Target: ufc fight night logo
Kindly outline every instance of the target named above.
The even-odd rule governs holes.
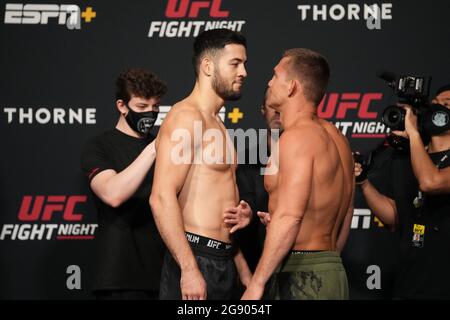
[[[221,8],[221,0],[204,1],[200,0],[168,0],[168,2],[165,13],[167,18],[198,18],[200,10],[209,10],[210,17],[215,18],[225,18],[229,16],[229,11],[223,10]]]
[[[4,24],[11,24],[34,25],[45,25],[53,23],[60,25],[65,25],[70,30],[81,29],[81,19],[84,19],[84,23],[89,23],[96,17],[96,13],[92,7],[87,7],[83,12],[78,5],[72,4],[64,4],[60,5],[56,4],[34,4],[12,3],[7,3],[5,9]]]
[[[200,32],[211,29],[226,28],[235,31],[242,31],[242,27],[247,22],[243,20],[221,20],[230,16],[230,11],[223,8],[222,0],[167,0],[167,4],[165,12],[165,17],[169,19],[165,21],[151,21],[148,33],[149,38],[155,37],[166,38],[181,38],[196,37]],[[191,20],[194,19],[199,19],[200,16],[206,16],[214,20]]]
[[[81,223],[84,217],[83,213],[79,211],[80,207],[87,203],[87,196],[83,195],[52,195],[46,196],[42,195],[36,196],[27,195],[23,197],[18,214],[18,220],[22,223],[14,224],[4,224],[1,229],[0,236],[0,240],[88,240],[94,239],[97,224],[85,224]],[[47,223],[52,221],[55,223]]]
[[[352,138],[381,138],[390,132],[389,128],[379,121],[376,121],[380,113],[385,107],[380,103],[383,97],[383,93],[327,93],[318,107],[318,116],[333,122],[337,128],[341,130],[344,135],[348,135]],[[347,121],[354,118],[357,121]]]

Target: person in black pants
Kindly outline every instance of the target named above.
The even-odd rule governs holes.
[[[95,282],[93,292],[97,299],[157,299],[159,292],[159,286],[162,262],[165,248],[155,225],[148,201],[153,179],[152,166],[156,157],[155,138],[149,131],[156,121],[158,115],[160,99],[166,92],[166,85],[153,74],[143,69],[130,69],[121,73],[116,82],[116,107],[120,115],[115,128],[95,137],[86,143],[82,156],[82,168],[88,179],[98,213],[97,257]]]

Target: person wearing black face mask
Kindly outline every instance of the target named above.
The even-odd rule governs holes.
[[[424,128],[431,136],[429,144],[425,146],[417,128],[417,117],[409,105],[402,105],[406,111],[404,131],[393,131],[397,135],[409,139],[409,154],[401,154],[394,151],[380,172],[375,172],[370,178],[359,183],[369,206],[382,222],[398,232],[400,241],[399,252],[399,268],[396,276],[394,297],[402,299],[450,299],[450,216],[450,131],[448,127],[450,104],[450,84],[438,90],[436,96],[432,101],[433,105],[424,117]],[[361,166],[355,163],[355,175],[359,176],[362,172]],[[372,183],[381,187],[379,193]]]
[[[159,109],[152,104],[152,111],[147,111],[139,112],[133,111],[133,109],[126,105],[128,111],[125,117],[128,124],[134,131],[143,136],[147,136],[150,132],[150,131],[157,119],[159,111],[154,111],[154,109]],[[145,106],[146,104],[144,101],[143,105]]]
[[[159,285],[162,261],[165,249],[154,222],[148,201],[153,179],[153,164],[156,156],[155,138],[150,131],[157,119],[160,99],[166,92],[166,85],[153,74],[143,69],[130,69],[121,73],[116,82],[116,106],[120,114],[115,128],[92,139],[86,143],[82,156],[82,168],[88,179],[98,213],[97,260],[97,271],[93,291],[96,298],[101,299],[157,299],[159,292]]]

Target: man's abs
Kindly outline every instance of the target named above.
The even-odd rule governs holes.
[[[190,232],[196,234],[228,243],[230,242],[229,230],[223,222],[223,214],[226,209],[237,205],[235,180],[232,166],[221,168],[216,168],[205,165],[193,165],[191,169],[184,185],[178,197],[179,203],[182,211],[185,230]]]

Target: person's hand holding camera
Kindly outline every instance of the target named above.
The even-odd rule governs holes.
[[[366,183],[367,181],[367,169],[368,169],[362,156],[359,152],[352,152],[352,153],[354,160],[354,167],[355,183],[358,185],[362,185]]]
[[[398,136],[404,137],[405,138],[410,139],[411,136],[415,135],[419,135],[419,133],[417,127],[417,116],[414,112],[411,106],[406,104],[400,104],[399,102],[398,106],[403,108],[406,112],[405,117],[405,130],[403,131],[394,130],[392,133]]]
[[[355,181],[357,185],[361,185],[367,182],[367,175],[363,174],[364,170],[361,164],[357,162],[355,162],[354,165],[354,172],[356,179],[356,181]]]

